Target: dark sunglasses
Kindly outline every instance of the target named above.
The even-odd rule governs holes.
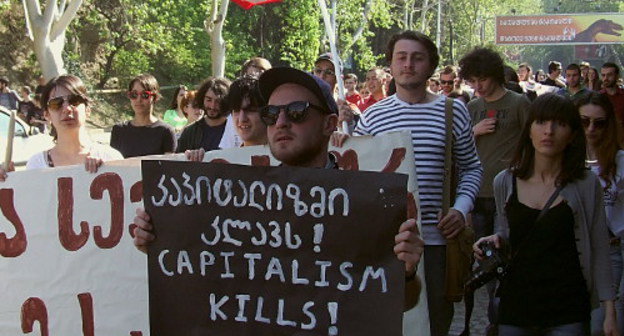
[[[270,126],[275,125],[281,111],[284,110],[289,121],[296,123],[301,123],[306,119],[309,109],[312,108],[316,109],[324,113],[329,114],[323,108],[306,101],[296,101],[286,105],[268,105],[263,107],[260,111],[261,118],[265,125]]]
[[[324,74],[328,76],[333,76],[335,75],[335,71],[330,69],[325,69],[315,68],[314,70],[314,74],[319,77],[323,75]]]
[[[454,81],[452,80],[448,81],[444,80],[440,80],[440,83],[443,85],[450,85],[454,84]]]
[[[585,118],[581,118],[581,123],[584,129],[585,128],[589,128],[590,125],[593,124],[595,129],[602,129],[606,128],[607,124],[607,120],[605,119],[597,119]]]
[[[48,100],[47,105],[48,109],[53,110],[58,110],[62,108],[64,103],[66,102],[70,105],[76,107],[82,104],[87,104],[87,99],[81,95],[71,94],[71,95],[56,97]]]
[[[127,94],[128,98],[133,100],[138,98],[139,96],[143,99],[148,99],[151,97],[156,95],[154,92],[150,91],[144,91],[139,94],[137,91],[129,91]]]

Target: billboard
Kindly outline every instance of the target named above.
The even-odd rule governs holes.
[[[624,14],[614,13],[595,13],[591,14],[568,14],[521,16],[496,16],[496,44],[519,45],[555,44],[568,45],[609,44],[619,44],[624,43],[624,39],[622,35],[624,28]]]

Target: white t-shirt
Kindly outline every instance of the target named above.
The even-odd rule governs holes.
[[[104,161],[122,160],[124,159],[120,152],[109,146],[95,143],[92,144],[89,152],[91,157],[95,157],[100,158]],[[48,150],[41,152],[34,155],[29,159],[26,165],[26,170],[35,169],[49,168],[47,157]]]
[[[619,150],[616,156],[616,170],[615,177],[611,182],[609,189],[603,190],[604,194],[604,202],[607,221],[609,228],[613,234],[624,239],[624,150]],[[599,175],[600,169],[599,165],[595,162],[589,162],[589,165],[592,171],[598,176],[602,186],[605,187],[606,183]]]
[[[236,132],[234,123],[231,113],[227,118],[225,127],[223,135],[219,144],[219,148],[222,149],[240,147],[243,142],[242,140]]]

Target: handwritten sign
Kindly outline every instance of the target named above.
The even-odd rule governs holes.
[[[132,242],[133,219],[137,207],[143,206],[140,160],[130,159],[116,162],[108,162],[95,174],[86,173],[83,166],[14,172],[0,186],[0,285],[3,289],[0,304],[0,335],[81,335],[85,336],[112,335],[149,336],[147,257],[135,249]],[[349,141],[345,147],[330,149],[336,154],[340,169],[358,171],[381,171],[408,174],[407,207],[411,217],[418,217],[418,200],[415,171],[410,136],[400,133],[379,137],[358,137]],[[279,163],[270,154],[267,147],[248,147],[209,152],[204,160],[208,162],[225,162],[257,166],[275,165]],[[425,287],[418,305],[404,314],[403,335],[416,336],[427,336],[429,328]],[[158,159],[185,161],[184,155],[170,155]],[[420,279],[424,278],[422,262],[418,272]],[[322,241],[326,244],[327,232]]]
[[[304,331],[325,335],[347,335],[370,334],[401,335],[404,291],[404,267],[393,252],[394,238],[406,216],[406,175],[363,172],[347,172],[329,169],[252,167],[230,165],[156,161],[143,161],[144,196],[158,239],[149,251],[150,308],[151,332],[156,335],[186,334],[219,335],[290,335]]]

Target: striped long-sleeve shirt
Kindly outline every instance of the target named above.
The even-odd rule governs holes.
[[[445,97],[441,96],[432,102],[420,104],[410,104],[402,101],[394,94],[370,107],[359,121],[354,132],[355,135],[380,135],[390,132],[407,130],[411,132],[417,175],[422,223],[422,233],[426,245],[444,245],[446,241],[436,226],[438,222],[438,214],[441,208],[444,171],[445,141]],[[472,134],[470,117],[464,104],[455,100],[453,106],[454,113],[453,124],[453,135],[454,139],[453,154],[453,160],[457,165],[459,176],[456,197],[453,208],[459,211],[465,216],[472,210],[475,198],[479,191],[483,170],[480,163]]]

